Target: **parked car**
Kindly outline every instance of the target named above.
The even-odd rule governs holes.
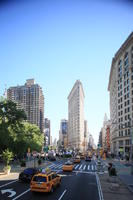
[[[19,174],[19,181],[26,182],[30,182],[32,178],[35,174],[39,173],[39,169],[37,168],[27,168]]]

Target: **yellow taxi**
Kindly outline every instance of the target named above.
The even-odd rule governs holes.
[[[70,161],[68,161],[63,165],[62,170],[65,171],[72,171],[74,168],[74,166],[72,162]]]
[[[30,188],[32,192],[50,192],[52,193],[57,186],[60,186],[61,182],[61,176],[60,176],[54,172],[53,172],[49,169],[45,169],[47,170],[41,170],[43,171],[38,174],[34,175],[32,179],[30,184]]]
[[[76,156],[74,159],[74,163],[80,163],[81,159],[80,160],[80,156]]]
[[[85,157],[84,153],[83,155],[82,153],[80,156],[80,159],[84,159]]]

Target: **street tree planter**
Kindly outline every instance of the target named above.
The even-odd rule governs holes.
[[[6,166],[5,166],[3,170],[4,170],[4,173],[8,175],[9,173],[10,175],[11,167],[12,166],[8,165]]]

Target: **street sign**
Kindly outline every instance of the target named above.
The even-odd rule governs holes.
[[[47,153],[48,151],[48,147],[44,147],[43,150],[43,151]]]
[[[7,197],[12,197],[16,195],[16,193],[17,192],[13,191],[13,189],[4,189],[6,190],[1,190],[1,192],[2,194],[9,193],[11,194]]]

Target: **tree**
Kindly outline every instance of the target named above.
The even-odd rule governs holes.
[[[14,138],[13,137],[15,134],[15,131],[22,126],[23,119],[24,120],[26,120],[26,115],[24,111],[25,110],[21,110],[17,109],[17,105],[13,102],[8,100],[2,99],[0,101],[0,152],[1,152],[5,149],[11,146],[9,145],[14,143],[13,142]],[[11,134],[11,132],[14,133],[14,134]]]
[[[32,152],[34,150],[40,152],[42,148],[42,143],[43,145],[44,139],[42,133],[41,133],[39,128],[37,125],[31,124],[25,121],[26,119],[26,115],[24,111],[23,110],[19,110],[17,109],[17,105],[13,102],[6,100],[2,100],[4,101],[0,101],[0,150],[1,152],[6,149],[8,148],[12,150],[14,154],[14,155],[18,155],[22,157],[23,155],[27,153],[28,148],[30,148]]]
[[[10,149],[5,149],[7,150],[3,151],[2,155],[3,159],[5,162],[6,166],[8,166],[10,161],[11,161],[13,157],[13,153],[10,151],[8,150]]]

